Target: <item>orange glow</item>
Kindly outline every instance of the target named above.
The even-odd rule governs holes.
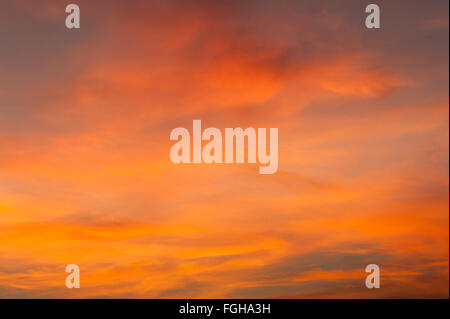
[[[382,33],[367,32],[351,5],[326,1],[311,7],[300,1],[274,1],[265,7],[251,1],[144,1],[133,7],[118,1],[78,1],[84,15],[80,31],[63,30],[64,11],[57,0],[34,1],[7,1],[0,15],[9,35],[0,52],[0,298],[229,298],[448,298],[449,223],[448,18],[448,9],[418,10],[424,14],[423,22],[408,26],[406,17],[385,21]],[[276,175],[259,176],[256,164],[174,164],[169,160],[170,132],[175,127],[191,128],[193,119],[200,119],[205,127],[275,127],[279,129],[279,166]],[[383,289],[369,290],[364,287],[366,264],[380,264]],[[81,289],[65,289],[65,266],[74,263],[81,267]],[[408,13],[395,3],[385,3],[392,17]]]

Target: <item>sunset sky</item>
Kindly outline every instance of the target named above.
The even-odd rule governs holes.
[[[366,1],[245,0],[241,1],[185,0],[143,1],[95,0],[0,0],[0,298],[449,298],[449,1],[372,1],[381,7],[381,29],[368,29],[364,26]],[[192,130],[193,119],[201,119],[203,127],[279,128],[279,167],[274,175],[259,175],[258,164],[175,164],[170,161],[170,132],[178,126]],[[81,28],[69,30],[65,25],[65,6],[73,1],[81,7]],[[366,289],[364,269],[370,263],[381,267],[381,289]],[[66,265],[78,264],[81,271],[81,289],[65,288]]]

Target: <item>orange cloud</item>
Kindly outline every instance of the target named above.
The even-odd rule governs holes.
[[[442,55],[445,33],[441,25],[423,30],[423,24],[405,27],[406,19],[386,20],[386,33],[366,33],[352,6],[326,2],[312,6],[297,0],[280,3],[188,1],[137,2],[133,5],[112,1],[80,1],[83,18],[81,30],[69,34],[57,26],[64,11],[56,1],[48,0],[41,5],[11,1],[1,13],[9,31],[0,58],[4,63],[0,70],[0,273],[0,298],[106,298],[225,298],[387,298],[448,297],[448,67],[448,56]],[[190,129],[194,118],[208,127],[279,127],[279,171],[272,176],[260,176],[254,164],[175,165],[169,161],[170,130],[180,126]],[[375,292],[364,289],[365,266],[371,262],[381,265],[383,289]],[[66,264],[81,266],[81,290],[64,288]],[[420,6],[411,14],[424,15],[422,21],[441,21],[440,10],[420,10]],[[395,17],[396,4],[389,4]]]

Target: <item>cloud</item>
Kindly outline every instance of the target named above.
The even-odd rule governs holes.
[[[406,11],[404,2],[382,1],[383,27],[376,33],[362,27],[363,3],[356,1],[343,5],[334,1],[155,1],[81,1],[82,29],[68,33],[64,26],[64,8],[55,0],[39,2],[7,1],[0,15],[3,22],[0,79],[0,256],[9,256],[0,265],[0,296],[25,298],[34,297],[207,297],[212,298],[235,297],[448,297],[448,67],[448,24],[441,14],[448,11],[448,1],[437,1],[430,5],[420,1],[407,2],[412,7]],[[279,127],[279,171],[271,177],[258,175],[256,165],[173,165],[169,159],[171,129],[181,126],[191,129],[193,119],[201,119],[205,127]],[[383,290],[374,294],[363,287],[365,264],[376,262],[383,264]],[[82,289],[72,292],[64,288],[65,265],[79,263],[82,273]]]

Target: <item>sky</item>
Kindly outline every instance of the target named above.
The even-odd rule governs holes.
[[[65,1],[0,0],[0,298],[449,298],[449,1],[376,1],[381,10],[381,29],[366,29],[365,1],[246,0],[242,1],[171,0],[161,1],[76,0],[81,10],[81,29],[65,28]],[[279,128],[279,167],[274,175],[259,175],[258,164],[175,164],[170,161],[170,132],[178,126],[191,130],[194,119],[201,119],[203,127]],[[365,266],[376,263],[381,268],[381,288],[365,288]],[[65,288],[66,266],[72,264],[80,265],[80,289]]]

